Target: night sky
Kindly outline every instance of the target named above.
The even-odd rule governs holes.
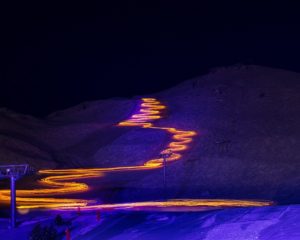
[[[267,0],[265,4],[241,1],[239,5],[215,2],[210,4],[198,0],[193,3],[186,1],[125,1],[107,1],[106,5],[77,5],[73,3],[57,5],[17,4],[1,7],[0,74],[0,106],[9,108],[21,113],[44,116],[54,111],[72,106],[86,101],[118,97],[130,97],[160,91],[187,79],[206,73],[212,67],[232,65],[237,63],[262,65],[300,71],[300,35],[299,8],[282,0],[284,6]]]

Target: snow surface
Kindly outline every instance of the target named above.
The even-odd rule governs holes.
[[[74,238],[78,240],[84,240],[109,239],[113,240],[130,239],[151,240],[149,239],[161,240],[166,239],[195,240],[193,239],[202,240],[271,240],[293,240],[300,239],[299,223],[300,217],[300,206],[287,206],[275,207],[230,209],[220,210],[204,213],[130,213],[126,214],[122,213],[111,216],[103,221],[100,225],[82,236]]]
[[[208,212],[128,212],[124,211],[114,212],[102,212],[100,216],[100,221],[97,222],[96,213],[83,213],[79,215],[76,213],[61,213],[64,220],[73,222],[70,226],[72,239],[77,240],[97,240],[102,239],[121,240],[161,240],[165,239],[184,240],[277,240],[296,240],[300,239],[300,205],[290,205],[288,206],[279,206],[256,208],[236,208],[212,211]],[[53,223],[54,217],[59,212],[50,212],[38,217],[33,215],[28,222],[23,222],[15,231],[7,230],[7,222],[1,221],[0,235],[5,239],[15,240],[26,239],[29,233],[36,223],[39,222],[44,225]],[[64,239],[64,232],[66,225],[58,228],[60,235],[60,239]]]

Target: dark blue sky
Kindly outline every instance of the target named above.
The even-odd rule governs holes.
[[[54,6],[41,3],[5,6],[1,8],[0,76],[1,84],[0,105],[24,113],[42,116],[56,110],[68,107],[84,101],[102,99],[113,97],[129,97],[162,90],[184,80],[207,72],[209,68],[239,63],[264,65],[300,71],[300,38],[298,12],[298,7],[283,0],[284,5],[270,2],[266,3],[242,1],[238,4],[198,1],[191,2],[187,1],[125,1],[94,5],[63,4]]]

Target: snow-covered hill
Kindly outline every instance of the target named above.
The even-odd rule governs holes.
[[[255,66],[234,66],[232,67],[215,69],[208,74],[185,82],[168,90],[151,95],[163,102],[168,108],[165,118],[154,122],[160,126],[173,126],[180,129],[197,131],[198,135],[188,151],[183,154],[183,159],[168,166],[167,173],[168,196],[173,197],[218,197],[275,199],[281,202],[300,202],[300,142],[299,138],[300,106],[300,74],[288,71]],[[160,130],[116,127],[116,123],[127,118],[137,109],[138,97],[130,100],[120,99],[106,100],[84,103],[72,108],[54,113],[45,119],[37,119],[3,110],[0,114],[0,164],[27,162],[37,168],[70,167],[113,166],[140,164],[157,155],[170,137]],[[148,194],[154,196],[161,185],[162,177],[161,170],[140,174],[122,184],[122,190],[118,189],[118,197],[124,200],[137,199]]]

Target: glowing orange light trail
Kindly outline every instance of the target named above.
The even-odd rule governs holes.
[[[177,153],[187,149],[189,143],[192,142],[192,138],[196,135],[196,131],[189,131],[179,130],[175,128],[161,127],[154,127],[151,121],[161,118],[161,111],[167,108],[154,98],[143,98],[140,111],[138,114],[134,114],[131,118],[118,124],[120,126],[138,126],[143,128],[147,128],[158,129],[163,130],[171,134],[173,140],[167,147],[167,148],[162,150],[161,153],[169,151],[173,153],[167,160],[168,162],[180,159],[182,154]],[[151,167],[160,167],[163,162],[163,158],[159,158],[157,159],[153,159],[148,161],[143,165]]]
[[[260,201],[238,200],[216,199],[173,199],[175,200],[159,201],[149,201],[143,202],[125,203],[103,204],[88,206],[81,208],[84,210],[91,211],[96,210],[100,210],[111,209],[109,210],[117,209],[130,210],[139,209],[143,209],[147,208],[151,209],[170,208],[170,209],[175,208],[189,209],[192,208],[204,208],[202,209],[211,208],[237,207],[243,207],[268,206],[272,203],[269,201]],[[73,210],[73,207],[64,207],[63,210]]]
[[[79,206],[86,210],[96,209],[115,208],[121,207],[126,208],[151,207],[202,207],[207,206],[211,207],[238,206],[263,206],[270,205],[272,202],[260,201],[224,200],[208,200],[195,199],[173,200],[162,202],[145,202],[117,204],[105,204],[97,205],[92,201],[81,199],[51,198],[48,196],[54,196],[85,192],[89,190],[88,184],[71,181],[75,180],[101,177],[105,172],[124,171],[132,171],[162,168],[163,158],[149,159],[144,165],[103,168],[75,169],[40,170],[38,174],[46,174],[51,176],[40,179],[40,186],[48,186],[48,188],[44,188],[29,190],[17,190],[17,198],[18,208],[22,209],[39,208],[70,209],[75,209]],[[168,132],[172,136],[172,140],[165,149],[160,152],[170,151],[174,152],[167,160],[167,162],[178,160],[182,157],[179,152],[186,150],[196,134],[196,132],[192,131],[179,130],[175,128],[161,127],[153,126],[152,121],[162,118],[162,112],[166,107],[157,100],[153,98],[143,98],[139,113],[133,115],[127,120],[119,123],[118,126],[140,127],[145,128],[159,129]],[[0,193],[0,201],[6,202],[10,201],[9,190],[2,190]]]

